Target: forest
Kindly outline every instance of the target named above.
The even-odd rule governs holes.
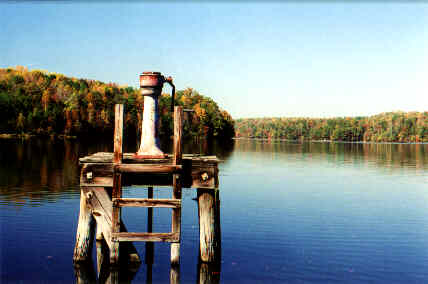
[[[235,126],[236,137],[243,138],[280,139],[289,140],[343,141],[388,142],[428,142],[428,112],[400,112],[396,111],[371,116],[326,118],[266,118],[236,119]]]
[[[112,134],[114,126],[114,104],[121,103],[125,105],[125,133],[136,133],[140,131],[142,119],[143,104],[144,100],[138,88],[123,86],[113,83],[104,83],[96,80],[80,79],[40,70],[29,70],[25,67],[19,66],[13,68],[0,68],[0,133],[26,134],[37,135],[63,135],[67,137],[86,135]],[[202,95],[192,88],[176,91],[175,104],[194,111],[185,113],[184,134],[189,137],[215,137],[227,139],[234,137],[234,122],[230,114],[222,109],[210,98]],[[171,95],[163,93],[160,97],[159,102],[160,119],[159,134],[169,136],[172,132]]]

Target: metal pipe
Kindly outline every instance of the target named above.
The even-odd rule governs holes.
[[[171,104],[170,111],[172,115],[174,113],[175,101],[175,84],[174,86],[172,77],[169,77],[165,79],[165,82],[169,84],[172,88],[171,100]]]

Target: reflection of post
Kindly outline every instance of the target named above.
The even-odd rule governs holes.
[[[109,248],[105,240],[103,239],[99,241],[98,240],[96,241],[97,261],[98,282],[101,283],[105,283],[110,273],[109,272]]]
[[[152,242],[146,242],[145,246],[146,246],[145,262],[147,265],[147,279],[146,284],[151,284],[152,282],[152,267],[154,260],[154,243]],[[150,234],[153,230],[153,208],[149,207],[148,210],[147,231]],[[153,187],[149,187],[148,190],[148,198],[151,199],[153,198]]]
[[[178,265],[171,265],[170,276],[170,284],[179,284],[180,282],[180,266]]]
[[[197,283],[200,284],[216,284],[220,283],[220,263],[212,263],[214,264],[209,263],[205,263],[199,262],[198,265],[198,276]]]
[[[96,277],[95,272],[93,266],[92,260],[90,257],[88,260],[79,262],[74,264],[74,270],[76,279],[76,283],[79,284],[96,283]]]
[[[220,262],[221,258],[221,241],[220,218],[220,210],[219,189],[209,189],[197,188],[199,219],[200,241],[200,259],[204,262]]]
[[[105,284],[118,284],[119,282],[119,267],[117,266],[111,266],[110,268],[110,272],[109,276],[106,281]],[[123,282],[122,280],[121,282]]]
[[[74,252],[73,261],[76,262],[83,261],[89,259],[92,251],[92,247],[95,230],[95,221],[93,217],[90,209],[88,205],[87,199],[90,199],[92,193],[85,193],[82,188],[81,193],[79,218],[77,231],[76,238],[76,242]]]

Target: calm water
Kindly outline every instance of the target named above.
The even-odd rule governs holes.
[[[219,278],[221,283],[345,283],[428,283],[428,145],[311,143],[272,143],[256,141],[233,141],[229,144],[188,144],[184,152],[215,154],[225,161],[220,166],[220,185],[222,240],[222,269],[214,268],[214,284]],[[0,140],[0,283],[55,282],[75,282],[78,272],[73,269],[72,259],[79,208],[78,158],[89,153],[112,150],[112,144],[93,141],[54,141],[33,139],[29,141]],[[198,264],[199,233],[198,228],[196,194],[195,190],[184,190],[183,197],[181,283],[198,283],[204,270]],[[121,279],[132,278],[132,283],[166,283],[170,281],[169,244],[155,243],[153,267],[143,263],[135,273],[121,274]],[[146,209],[125,208],[122,214],[129,231],[145,231]],[[165,232],[170,230],[170,209],[156,209],[154,213],[154,231]],[[126,190],[126,196],[145,196],[146,188],[131,187]],[[155,191],[155,197],[169,197],[170,191],[164,189]],[[145,254],[145,243],[134,243],[143,259]],[[124,150],[135,151],[135,147],[129,146]]]

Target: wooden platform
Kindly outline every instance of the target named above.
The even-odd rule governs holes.
[[[174,114],[174,141],[173,154],[160,156],[163,158],[139,158],[133,153],[122,153],[123,129],[123,105],[115,105],[115,114],[114,153],[100,152],[78,159],[81,169],[80,182],[81,192],[79,221],[76,236],[76,243],[73,259],[75,263],[87,260],[90,256],[95,230],[98,241],[104,239],[109,248],[110,263],[116,266],[119,262],[119,255],[128,262],[141,263],[140,258],[133,245],[132,241],[159,242],[171,242],[171,265],[178,266],[180,257],[181,225],[182,188],[197,188],[200,235],[200,259],[204,262],[219,262],[221,255],[221,244],[218,181],[218,166],[219,160],[214,156],[205,156],[194,154],[182,154],[182,132],[183,112],[181,107],[175,107]],[[147,232],[128,232],[121,218],[121,207],[148,207]],[[167,233],[152,232],[152,208],[172,208],[171,232]],[[122,198],[122,186],[136,185],[148,188],[148,198]],[[171,199],[153,199],[153,189],[162,187],[167,187],[173,190]]]
[[[209,188],[213,189],[218,188],[218,163],[221,161],[215,156],[204,156],[196,154],[183,154],[182,161],[182,169],[174,169],[170,166],[172,163],[172,155],[168,155],[166,159],[136,159],[134,153],[124,153],[122,163],[120,166],[121,171],[128,173],[122,177],[122,182],[124,186],[135,185],[160,187],[158,186],[170,186],[172,183],[172,177],[162,174],[162,171],[167,171],[169,166],[171,171],[179,171],[182,177],[181,184],[183,188]],[[80,180],[80,186],[91,187],[113,187],[113,172],[114,168],[113,157],[113,153],[105,152],[99,152],[88,156],[80,158],[78,163],[82,166]],[[144,178],[136,175],[147,167],[145,172],[154,174]],[[137,167],[141,167],[139,172]]]

